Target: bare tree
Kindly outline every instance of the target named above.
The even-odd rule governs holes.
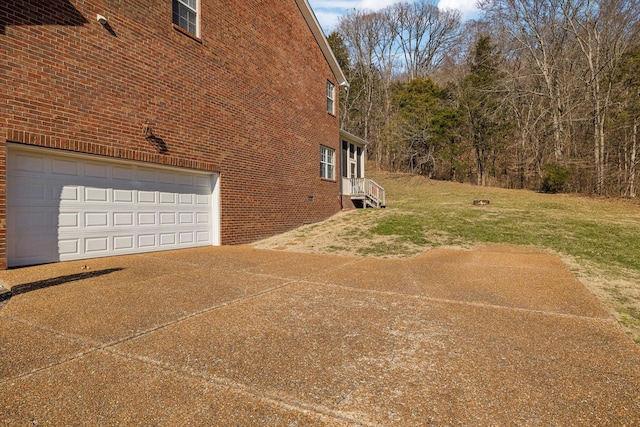
[[[347,129],[374,143],[374,150],[376,161],[380,166],[382,156],[381,149],[377,142],[377,136],[373,133],[379,133],[379,129],[384,126],[384,116],[379,110],[385,105],[384,101],[386,89],[391,81],[393,73],[393,32],[389,26],[389,22],[383,14],[355,11],[341,18],[338,26],[338,30],[350,52],[350,58],[353,63],[350,68],[350,76],[351,86],[346,96],[347,100],[346,110],[349,114],[349,119],[344,121]]]
[[[383,130],[387,127],[391,114],[391,85],[400,76],[425,76],[435,70],[443,60],[447,50],[456,39],[460,23],[460,13],[456,11],[441,11],[434,5],[421,0],[414,4],[399,3],[377,12],[368,12],[355,10],[341,19],[337,29],[349,50],[352,63],[349,78],[352,84],[344,100],[346,115],[345,122],[347,129],[370,141],[372,146],[369,152],[374,154],[376,162],[380,167],[386,154],[383,144]],[[385,141],[391,145],[394,141]],[[387,138],[391,133],[385,132]]]
[[[515,128],[516,141],[513,142],[512,149],[516,164],[518,188],[525,188],[528,177],[529,166],[533,164],[539,177],[541,174],[544,151],[537,142],[541,139],[537,136],[543,132],[540,125],[546,116],[546,110],[540,106],[541,98],[525,88],[531,82],[523,80],[520,61],[513,61],[510,65],[504,79],[506,96],[505,97]]]
[[[424,0],[411,3],[397,3],[387,9],[388,17],[394,21],[393,27],[396,33],[396,42],[404,60],[404,68],[409,80],[419,77],[426,78],[441,64],[449,47],[457,41],[458,31],[460,27],[461,15],[459,11],[453,10],[439,10],[437,6]]]
[[[633,48],[624,54],[615,80],[611,117],[611,121],[615,130],[615,135],[618,139],[619,163],[618,168],[620,172],[622,184],[620,194],[624,196],[633,198],[637,196],[637,169],[639,165],[638,146],[638,134],[640,123],[640,44],[636,44]]]
[[[513,55],[525,59],[529,62],[531,71],[536,78],[540,79],[542,91],[534,94],[547,98],[548,107],[547,112],[551,121],[553,132],[555,162],[559,162],[563,158],[566,140],[565,115],[568,109],[572,108],[569,104],[569,95],[564,90],[572,85],[563,80],[571,77],[572,73],[568,69],[573,65],[567,58],[569,32],[564,23],[565,18],[563,11],[565,0],[482,0],[480,5],[488,20],[495,24],[499,33],[506,35],[512,45]],[[535,85],[527,90],[535,90]]]
[[[639,104],[637,100],[640,85],[630,78],[638,73],[639,65],[620,72],[620,60],[631,46],[640,46],[640,0],[481,0],[482,19],[461,25],[459,12],[441,11],[428,0],[418,0],[412,3],[399,3],[376,12],[354,11],[343,18],[337,28],[349,53],[348,77],[351,86],[343,102],[343,123],[346,129],[371,141],[369,153],[379,166],[419,172],[456,179],[529,188],[538,186],[552,170],[572,171],[567,188],[575,191],[637,195]],[[446,105],[456,110],[460,120],[440,120],[437,124],[426,121],[420,133],[407,134],[406,112],[393,103],[393,89],[417,78],[430,79],[447,93]],[[497,51],[495,70],[483,70],[475,63],[466,62],[469,53],[478,49],[476,42],[484,35],[489,35]],[[640,64],[639,52],[633,62]]]
[[[590,96],[592,112],[594,147],[594,157],[596,173],[596,194],[604,194],[607,144],[605,133],[605,127],[608,109],[611,103],[612,83],[622,56],[630,47],[637,30],[639,5],[635,0],[567,0],[563,10],[567,29],[571,31],[582,54],[586,70],[583,76],[585,86]]]

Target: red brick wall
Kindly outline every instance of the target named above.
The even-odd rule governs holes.
[[[0,3],[0,86],[7,99],[1,100],[0,165],[0,259],[4,259],[5,219],[5,140],[95,154],[221,172],[221,237],[223,245],[245,243],[325,218],[339,210],[339,183],[319,178],[319,145],[333,147],[338,155],[338,119],[326,112],[325,81],[337,82],[294,0],[271,1],[249,0],[240,1],[212,0],[201,1],[201,38],[197,41],[172,27],[171,1],[145,0],[10,0]],[[153,133],[164,142],[167,151],[162,153],[143,136],[142,127],[147,118],[157,122]],[[109,18],[109,29],[96,21],[96,13]]]

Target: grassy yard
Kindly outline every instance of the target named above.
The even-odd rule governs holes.
[[[396,174],[384,174],[373,178],[382,181],[389,195],[388,209],[369,230],[373,235],[395,236],[394,243],[408,243],[404,250],[408,255],[411,251],[409,243],[420,246],[469,245],[476,243],[500,243],[541,247],[572,258],[580,265],[619,275],[632,277],[640,273],[640,204],[629,203],[559,194],[543,194],[527,191],[486,188],[446,182],[429,181],[422,178]],[[474,199],[490,199],[490,205],[473,206]]]
[[[431,181],[422,177],[403,174],[375,173],[368,172],[369,176],[385,187],[387,194],[387,208],[359,210],[335,217],[322,223],[303,227],[295,231],[286,245],[298,245],[298,250],[308,250],[312,252],[387,258],[410,257],[435,247],[456,247],[469,248],[478,243],[489,244],[493,243],[536,247],[559,255],[580,280],[604,303],[636,342],[640,343],[640,204],[627,201],[599,199],[562,194],[543,194],[530,191],[487,188],[447,182]],[[473,206],[474,199],[488,199],[490,204],[482,206]]]
[[[486,188],[454,183],[431,181],[416,176],[378,173],[371,176],[386,188],[388,196],[387,210],[362,210],[357,212],[365,226],[361,227],[353,226],[350,233],[370,243],[359,248],[360,255],[374,256],[411,256],[432,247],[445,246],[469,247],[477,243],[495,243],[530,246],[544,249],[558,254],[590,290],[606,304],[636,341],[640,343],[640,204],[619,200],[607,200],[561,194],[542,194],[529,191]],[[490,205],[473,206],[474,199],[490,199]]]

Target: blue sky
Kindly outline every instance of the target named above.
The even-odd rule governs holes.
[[[325,33],[331,32],[334,28],[338,20],[338,17],[354,9],[362,9],[375,11],[400,1],[402,0],[308,0]],[[472,18],[477,13],[476,0],[435,0],[440,8],[457,9],[461,11],[464,19]],[[410,2],[413,0],[404,0]]]

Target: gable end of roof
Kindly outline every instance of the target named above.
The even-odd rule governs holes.
[[[318,21],[307,0],[295,0],[308,25],[327,61],[340,86],[348,86],[347,80],[326,38]]]

